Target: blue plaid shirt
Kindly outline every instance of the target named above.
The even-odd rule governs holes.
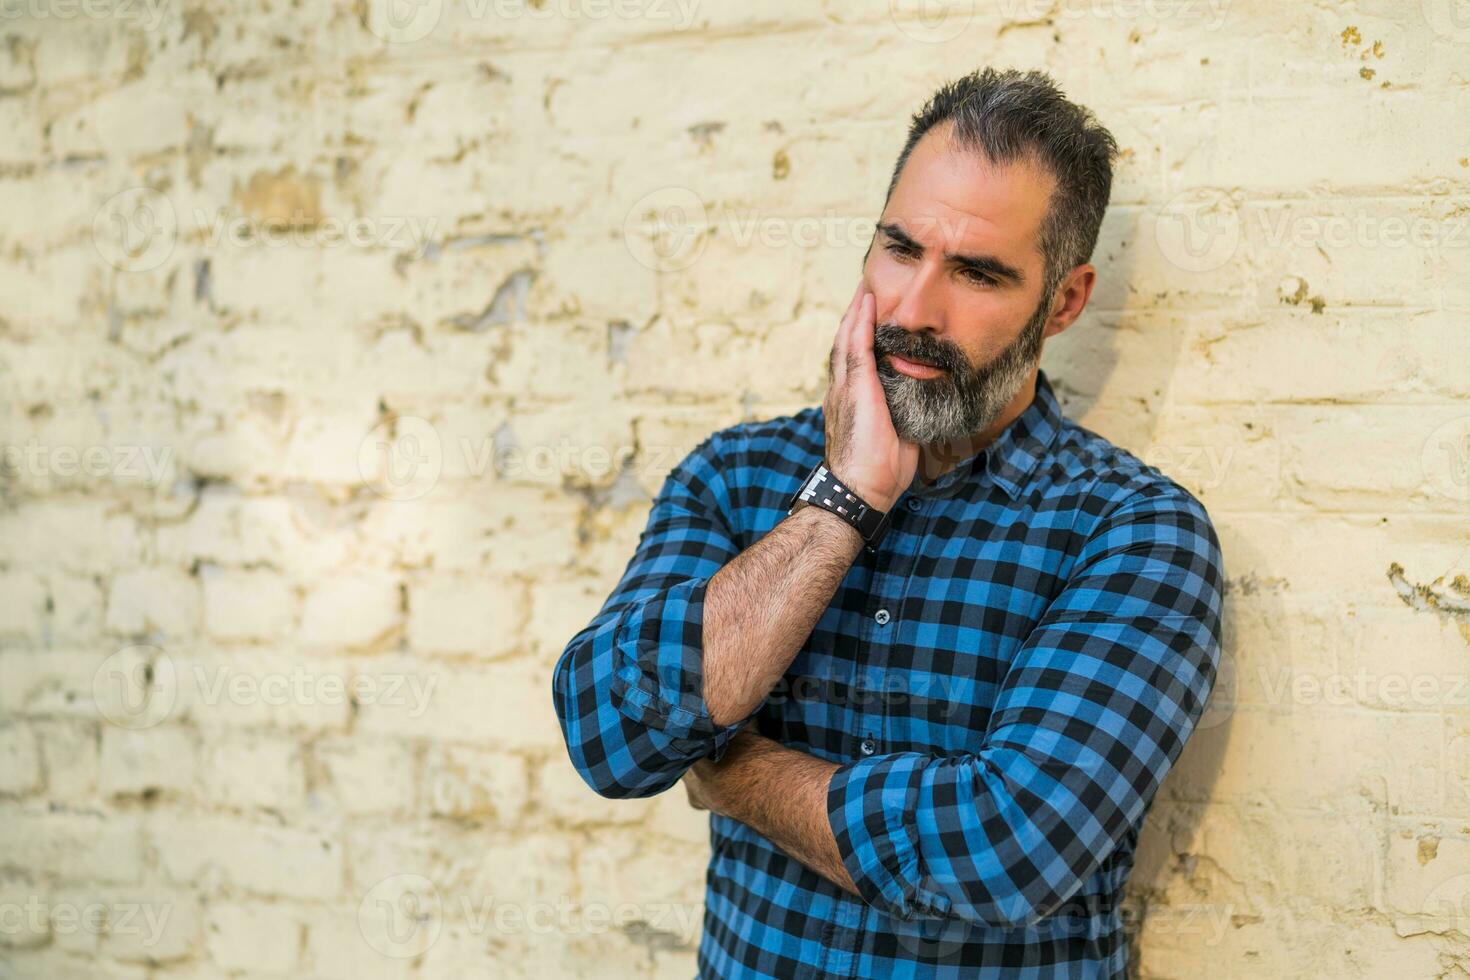
[[[840,764],[828,786],[827,819],[861,900],[805,867],[743,823],[712,813],[704,928],[697,964],[703,977],[1123,977],[1128,953],[1119,903],[1146,811],[1205,708],[1219,664],[1223,571],[1217,535],[1201,502],[1161,472],[1063,416],[1043,370],[1034,401],[996,440],[930,485],[903,494],[876,554],[860,553],[781,682],[754,714],[755,730],[788,746]],[[716,727],[701,696],[702,600],[713,573],[784,519],[791,496],[825,449],[822,407],[717,431],[684,458],[663,484],[629,565],[599,613],[569,641],[553,672],[554,702],[571,760],[585,782],[606,798],[647,797],[668,790],[703,755],[718,758],[743,722]]]

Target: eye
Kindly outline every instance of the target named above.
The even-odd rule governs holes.
[[[914,256],[914,250],[903,243],[895,241],[888,241],[884,247],[889,253],[899,257],[907,258]]]
[[[994,286],[998,284],[994,278],[980,271],[971,269],[965,270],[966,277],[978,285],[985,286]]]

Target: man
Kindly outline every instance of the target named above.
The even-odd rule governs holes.
[[[823,406],[715,432],[668,475],[625,573],[598,615],[570,641],[554,669],[554,702],[574,766],[603,797],[651,797],[682,779],[692,805],[710,811],[712,850],[699,969],[707,977],[1122,977],[1128,956],[1119,905],[1146,810],[1204,710],[1219,663],[1223,573],[1217,538],[1202,504],[1162,473],[1063,416],[1039,360],[1044,341],[1076,322],[1097,279],[1090,259],[1110,189],[1115,140],[1041,74],[983,70],[942,87],[914,118],[856,289],[835,336]]]

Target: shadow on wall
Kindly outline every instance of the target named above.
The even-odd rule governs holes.
[[[1252,591],[1247,609],[1241,605],[1239,579],[1230,580],[1230,569],[1257,567],[1262,556],[1233,539],[1229,551],[1222,550],[1226,573],[1221,663],[1205,712],[1159,791],[1140,834],[1132,874],[1124,896],[1125,922],[1132,951],[1130,969],[1135,976],[1150,975],[1143,965],[1157,959],[1165,973],[1182,963],[1200,963],[1223,943],[1229,930],[1240,927],[1239,916],[1253,916],[1258,911],[1237,881],[1214,873],[1215,863],[1204,851],[1205,837],[1201,827],[1220,778],[1252,658],[1242,647],[1242,617],[1265,622],[1282,622],[1287,612],[1273,590]],[[1290,647],[1267,651],[1273,663],[1293,662]],[[1281,631],[1282,639],[1290,641],[1290,631]]]
[[[1223,557],[1227,576],[1220,668],[1203,716],[1159,792],[1139,834],[1133,871],[1123,898],[1124,920],[1131,948],[1130,974],[1138,976],[1151,947],[1169,961],[1168,947],[1177,947],[1180,955],[1194,959],[1220,943],[1235,914],[1248,910],[1240,895],[1211,893],[1196,875],[1200,825],[1223,763],[1236,708],[1239,650],[1236,625],[1239,611],[1229,579],[1230,568],[1255,568],[1255,556],[1241,553],[1238,539]],[[1167,462],[1149,459],[1181,360],[1188,357],[1187,311],[1130,306],[1135,299],[1129,290],[1138,250],[1126,242],[1130,219],[1110,209],[1093,260],[1100,274],[1086,313],[1068,331],[1047,341],[1041,362],[1067,416],[1189,486],[1188,474],[1172,472]],[[1282,609],[1257,609],[1252,614],[1279,617]],[[1269,595],[1252,599],[1279,606]],[[1218,534],[1222,515],[1211,513]]]

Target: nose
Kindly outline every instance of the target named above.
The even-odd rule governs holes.
[[[942,333],[944,328],[942,304],[940,298],[942,269],[936,264],[924,262],[914,267],[904,283],[897,303],[885,318],[880,317],[879,322],[891,322],[911,332],[927,330]]]

